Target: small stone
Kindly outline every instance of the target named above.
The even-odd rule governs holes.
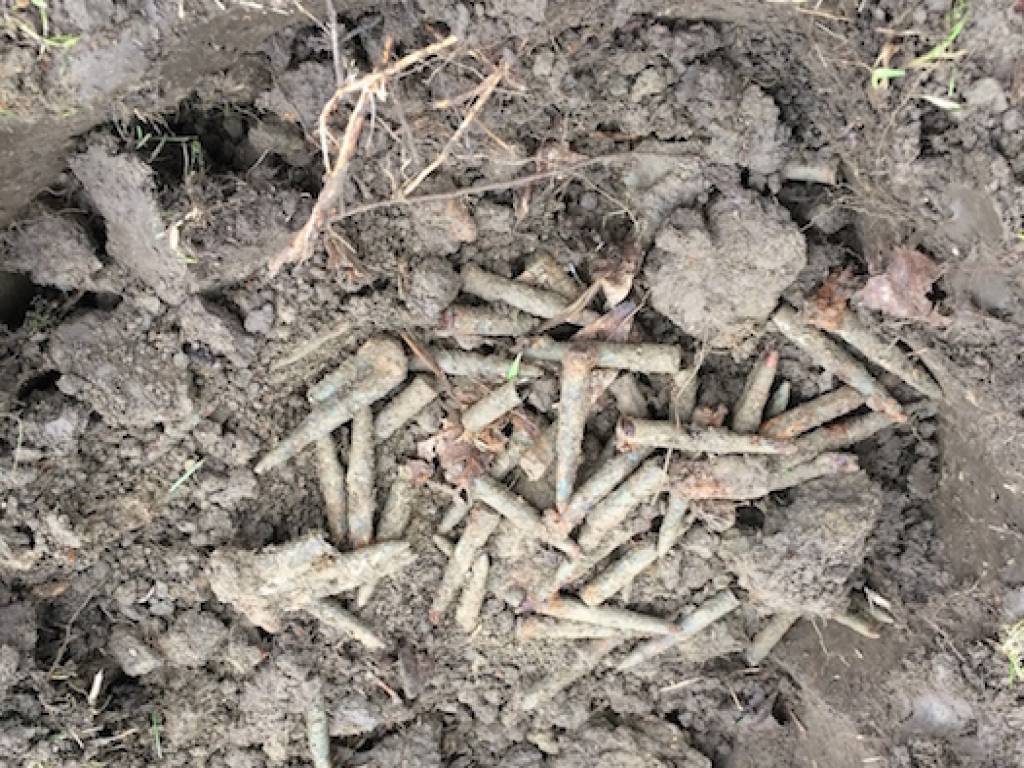
[[[635,103],[639,102],[649,96],[660,94],[667,88],[667,82],[665,76],[660,70],[652,67],[645,70],[639,75],[633,85],[630,95],[630,100]]]
[[[539,52],[535,58],[532,71],[534,76],[540,79],[546,79],[552,75],[555,57],[553,51],[546,49]]]
[[[207,613],[197,612],[188,612],[178,618],[169,632],[160,639],[160,647],[171,666],[193,668],[201,667],[210,659],[227,635],[227,629],[219,620]]]
[[[982,78],[968,88],[965,95],[968,105],[977,108],[986,108],[994,114],[1001,114],[1008,109],[1008,101],[1000,83],[994,78]]]
[[[275,315],[273,305],[268,303],[257,309],[250,311],[246,316],[244,322],[244,327],[246,331],[252,334],[266,335],[272,330]]]
[[[428,257],[412,268],[406,298],[406,303],[418,322],[435,323],[443,310],[453,302],[461,287],[461,278],[447,260],[439,257]]]
[[[114,631],[110,639],[108,648],[111,654],[126,674],[132,677],[140,677],[163,666],[163,660],[143,642],[127,631],[118,629]]]

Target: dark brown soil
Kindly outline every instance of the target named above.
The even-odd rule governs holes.
[[[452,154],[416,194],[507,181],[549,163],[615,155],[572,174],[447,202],[381,207],[335,225],[347,244],[271,276],[266,268],[308,218],[324,175],[315,123],[336,82],[330,38],[318,21],[324,9],[290,4],[59,1],[46,7],[48,46],[24,31],[42,32],[39,4],[14,2],[5,10],[0,64],[0,366],[0,766],[309,766],[306,717],[311,700],[325,701],[334,766],[561,766],[997,768],[1024,765],[1020,692],[998,647],[1006,627],[1024,618],[1024,249],[1024,17],[1010,0],[743,2],[337,1],[343,66],[356,77],[380,60],[386,35],[403,55],[454,32],[459,47],[391,82],[365,131],[344,191],[350,208],[389,198],[442,148],[466,111],[431,107],[470,90],[501,60],[511,71]],[[510,277],[543,252],[583,283],[640,247],[644,260],[630,297],[643,302],[636,324],[647,338],[705,357],[698,405],[735,404],[751,364],[769,343],[781,349],[778,376],[792,382],[794,403],[811,399],[836,382],[765,324],[781,295],[801,307],[830,274],[845,268],[855,289],[885,270],[896,247],[916,248],[939,264],[942,275],[924,300],[935,312],[911,318],[861,311],[885,335],[912,344],[944,390],[941,405],[894,385],[912,418],[855,446],[864,473],[848,481],[822,480],[742,508],[735,528],[705,519],[632,585],[628,607],[674,619],[730,586],[743,606],[689,645],[626,674],[602,665],[550,701],[527,711],[522,692],[549,673],[580,662],[581,640],[522,641],[514,633],[524,594],[558,567],[558,553],[500,527],[490,543],[494,571],[475,632],[427,619],[447,559],[432,540],[453,496],[441,472],[417,488],[407,535],[416,563],[379,583],[368,606],[340,597],[388,646],[372,652],[301,612],[286,613],[281,632],[265,632],[211,592],[208,563],[215,549],[262,550],[327,527],[313,451],[257,476],[254,464],[310,413],[305,391],[373,335],[407,333],[435,345],[438,318],[459,292],[458,269],[469,262]],[[377,448],[377,503],[457,402],[480,394],[464,381]],[[853,589],[867,587],[891,601],[895,622],[870,640],[827,618]],[[743,654],[761,621],[776,610],[807,613],[760,667],[748,668]],[[594,461],[624,405],[608,396],[589,428],[584,454]],[[951,11],[969,16],[947,59],[928,69],[906,66],[949,36]],[[667,415],[669,380],[655,375],[637,378],[651,416]],[[907,69],[885,89],[871,87],[871,69],[888,42],[892,66]],[[552,417],[559,390],[552,380],[530,391],[529,410]],[[795,180],[794,165],[839,169],[835,185]],[[543,508],[551,505],[551,486],[520,480],[516,491]],[[506,340],[476,350],[515,357]],[[639,529],[664,512],[657,504],[641,511]]]

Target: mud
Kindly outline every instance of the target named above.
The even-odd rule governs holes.
[[[344,193],[351,208],[387,199],[441,149],[465,115],[465,104],[438,110],[431,103],[465,95],[501,60],[511,72],[444,165],[416,193],[443,194],[601,155],[609,160],[523,186],[428,204],[394,204],[338,221],[332,247],[270,278],[265,267],[309,217],[324,173],[316,122],[337,81],[329,32],[294,5],[66,2],[48,5],[47,36],[82,35],[70,46],[39,45],[20,23],[42,34],[39,5],[17,3],[5,13],[0,57],[0,255],[0,611],[0,762],[14,766],[210,765],[227,768],[312,764],[305,728],[310,701],[325,701],[334,766],[888,766],[895,768],[1022,765],[1020,691],[997,647],[1003,628],[1021,617],[1024,463],[1021,231],[1024,200],[1024,19],[1009,2],[971,2],[955,59],[872,88],[869,73],[886,41],[900,43],[890,64],[903,67],[949,35],[948,2],[705,3],[338,3],[342,74],[357,76],[381,58],[385,34],[406,54],[450,31],[464,39],[457,53],[390,82],[349,170]],[[311,413],[305,392],[374,335],[409,333],[423,348],[466,349],[504,361],[484,383],[460,377],[375,450],[378,501],[454,414],[502,382],[517,355],[516,339],[438,333],[451,305],[494,306],[459,293],[466,263],[513,278],[546,253],[579,291],[638,243],[644,257],[629,297],[639,303],[632,340],[679,346],[686,366],[702,361],[697,408],[707,414],[735,405],[758,353],[773,344],[796,406],[840,384],[765,324],[781,296],[800,308],[832,272],[847,268],[855,290],[885,271],[896,248],[917,248],[939,266],[891,312],[854,311],[933,375],[945,397],[940,404],[873,369],[911,418],[852,447],[864,473],[821,479],[734,506],[701,508],[679,543],[608,604],[678,621],[728,587],[742,606],[693,639],[629,672],[615,671],[627,644],[543,704],[524,709],[524,697],[549,675],[585,662],[589,640],[519,638],[524,599],[553,575],[562,556],[503,521],[489,539],[487,589],[474,630],[428,616],[449,560],[432,541],[456,494],[442,470],[412,487],[402,553],[384,565],[368,605],[357,608],[353,579],[292,561],[310,594],[279,591],[268,561],[328,530],[313,450],[259,476],[252,468]],[[599,400],[583,436],[580,481],[599,464],[624,402],[641,398],[649,418],[669,418],[671,375],[636,374],[630,398]],[[832,619],[866,588],[887,600],[894,621],[869,640]],[[744,661],[752,636],[778,611],[805,615],[756,669]],[[542,425],[557,416],[558,382],[528,361],[527,412]],[[656,498],[626,522],[633,547],[652,541],[667,502]],[[386,647],[373,651],[309,602],[314,597],[346,610]],[[534,482],[512,474],[514,492],[541,509],[555,505],[551,475]],[[838,169],[835,185],[794,180],[796,167]],[[333,434],[348,467],[349,425]],[[318,540],[332,563],[356,556]],[[218,563],[258,574],[225,580]],[[921,96],[941,96],[964,105],[951,111]]]

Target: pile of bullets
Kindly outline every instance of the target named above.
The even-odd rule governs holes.
[[[844,384],[817,398],[790,408],[790,383],[776,380],[779,350],[769,346],[756,361],[728,420],[696,407],[700,378],[699,365],[683,366],[681,347],[637,340],[643,330],[631,327],[636,310],[610,278],[602,284],[610,307],[602,316],[588,308],[598,290],[583,291],[550,257],[540,257],[514,280],[468,265],[462,270],[463,292],[482,303],[453,305],[443,313],[436,336],[455,340],[459,348],[423,347],[410,360],[397,340],[373,338],[307,393],[313,409],[308,418],[260,461],[255,470],[263,474],[312,445],[321,476],[329,537],[353,551],[345,556],[324,543],[304,549],[336,564],[363,551],[363,560],[314,589],[318,599],[281,607],[332,615],[334,624],[374,648],[382,642],[352,617],[339,621],[339,607],[324,608],[327,595],[358,587],[357,604],[364,604],[376,581],[397,571],[367,556],[381,546],[409,548],[400,542],[410,518],[411,479],[406,472],[393,482],[378,520],[374,504],[374,450],[441,395],[453,416],[450,443],[466,450],[447,454],[462,465],[442,467],[466,497],[451,505],[434,540],[450,556],[428,616],[440,625],[456,599],[455,621],[467,633],[476,629],[489,584],[488,541],[504,518],[520,536],[540,541],[563,559],[553,578],[527,595],[521,606],[516,636],[523,640],[557,637],[593,640],[576,665],[554,672],[527,692],[521,706],[533,709],[591,670],[623,643],[639,642],[616,666],[625,671],[689,640],[740,605],[732,590],[722,589],[679,622],[606,604],[646,569],[673,549],[696,520],[721,531],[735,523],[735,506],[823,476],[860,471],[856,456],[844,451],[892,424],[907,421],[903,407],[851,350],[929,398],[941,399],[940,387],[905,352],[870,329],[845,305],[830,313],[802,313],[782,302],[768,326]],[[612,440],[599,463],[581,468],[584,435],[606,392],[614,398],[619,417]],[[558,375],[557,417],[547,426],[527,409],[529,389],[551,375]],[[638,375],[671,385],[670,407],[660,420],[651,420]],[[768,622],[747,654],[753,664],[763,658],[797,617],[787,615]],[[514,490],[516,478],[551,479],[552,505],[542,510]],[[632,518],[664,492],[669,496],[656,531],[638,535]],[[487,393],[468,404],[454,402],[450,388],[461,381],[488,382]],[[342,469],[331,433],[351,421],[348,468]],[[264,594],[281,575],[265,562],[258,576]],[[547,331],[570,324],[580,328],[568,341],[556,341]],[[493,437],[516,424],[497,451]],[[293,546],[291,568],[301,556],[300,547]],[[264,555],[249,555],[251,569]],[[461,526],[457,541],[446,538]]]

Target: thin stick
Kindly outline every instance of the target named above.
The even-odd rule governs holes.
[[[603,606],[591,607],[573,598],[556,598],[534,607],[537,613],[555,618],[592,624],[644,635],[672,634],[678,632],[673,623],[662,618],[623,609]]]
[[[321,148],[328,176],[310,216],[289,247],[272,257],[269,264],[270,275],[275,275],[285,264],[304,261],[312,254],[314,242],[340,208],[345,213],[342,198],[348,163],[355,153],[365,118],[375,96],[387,79],[418,62],[455,44],[458,38],[450,36],[443,40],[407,55],[390,66],[338,88],[321,113],[319,121]],[[329,133],[327,121],[343,97],[359,90],[359,97],[349,117],[336,162],[332,169],[329,149],[327,145]]]
[[[71,634],[74,624],[82,613],[98,592],[101,585],[99,585],[88,593],[83,601],[75,610],[70,618],[68,623],[65,628],[64,636],[56,654],[55,658],[48,671],[48,677],[52,678],[63,657],[70,643],[71,638]]]
[[[406,185],[402,191],[403,196],[408,196],[428,177],[439,167],[443,164],[476,118],[502,79],[507,73],[507,65],[503,63],[490,74],[484,81],[479,95],[468,112],[465,118],[434,160]]]
[[[294,238],[290,246],[272,257],[269,263],[270,276],[274,276],[285,264],[305,261],[312,255],[316,239],[330,222],[330,218],[342,198],[347,166],[357,149],[359,137],[373,97],[367,89],[360,94],[349,118],[334,169],[330,168],[330,156],[327,144],[326,108],[320,119],[322,150],[328,175],[310,217]]]
[[[365,204],[347,209],[331,218],[333,222],[356,215],[396,206],[438,202],[442,202],[467,196],[527,187],[545,180],[571,174],[575,171],[593,165],[621,161],[633,156],[633,153],[616,153],[592,158],[555,169],[531,174],[506,181],[494,182],[467,187],[448,192],[420,195],[410,198],[399,197]]]
[[[344,82],[344,68],[341,56],[339,33],[337,19],[337,13],[334,5],[333,0],[326,0],[326,4],[332,48],[332,54],[336,83],[336,89],[342,88]]]

